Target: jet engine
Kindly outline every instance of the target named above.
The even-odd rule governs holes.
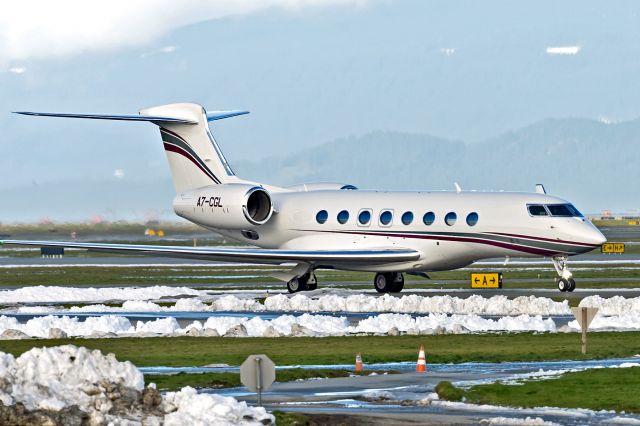
[[[262,225],[269,221],[273,213],[273,203],[269,192],[262,187],[249,184],[224,184],[205,187],[179,194],[174,200],[174,211],[180,216],[206,227],[224,229],[244,229],[248,227]]]

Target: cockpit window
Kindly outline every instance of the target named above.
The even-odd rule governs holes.
[[[532,216],[548,216],[548,214],[546,210],[543,205],[529,205],[528,208],[529,214]]]
[[[551,214],[552,216],[567,217],[584,217],[573,205],[569,204],[553,204],[546,206]]]

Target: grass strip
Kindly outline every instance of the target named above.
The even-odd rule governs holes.
[[[457,388],[448,382],[442,382],[437,385],[436,390],[441,399],[479,404],[502,405],[531,408],[549,406],[567,408],[586,408],[594,410],[610,410],[640,413],[640,366],[631,368],[614,368],[592,369],[584,371],[567,373],[557,378],[542,380],[531,380],[516,384],[497,383],[474,386],[468,389]]]
[[[156,383],[158,390],[165,390],[169,391],[178,390],[185,386],[190,386],[196,388],[224,388],[241,386],[240,378],[240,374],[235,372],[218,372],[192,373],[181,372],[181,373],[168,375],[158,374],[145,374],[145,384]],[[329,378],[348,377],[351,375],[369,375],[373,373],[380,374],[397,374],[397,371],[370,370],[363,372],[355,372],[346,370],[334,369],[311,369],[296,368],[292,369],[288,369],[276,370],[276,382],[287,382],[297,380],[303,380],[315,378]]]
[[[212,268],[175,265],[157,266],[86,266],[82,267],[59,265],[52,274],[52,267],[9,267],[0,269],[0,281],[4,287],[16,287],[38,285],[66,285],[75,286],[98,285],[178,285],[236,283],[259,288],[263,284],[284,284],[271,277],[274,267],[251,267],[249,272],[238,267]],[[575,267],[574,272],[578,280],[591,279],[582,282],[581,287],[597,288],[618,287],[630,288],[640,286],[640,269],[601,265],[602,269],[581,271]],[[502,270],[504,274],[504,286],[510,288],[538,288],[542,287],[555,288],[555,273],[550,267],[542,271],[511,270],[507,267],[497,268],[476,268],[472,270],[491,271]],[[469,288],[469,279],[471,270],[431,273],[432,280],[406,276],[406,288],[440,288],[444,284],[453,288]],[[371,283],[374,274],[344,271],[318,271],[317,275],[320,285],[341,282],[348,286],[352,283]],[[149,260],[141,256],[138,263],[145,264]],[[624,279],[619,281],[611,279]]]
[[[277,365],[342,364],[353,364],[356,352],[362,353],[364,363],[415,361],[420,345],[425,345],[427,363],[529,361],[575,359],[598,359],[631,356],[640,353],[640,332],[595,332],[589,334],[589,353],[585,355],[580,354],[580,335],[576,333],[541,333],[483,334],[411,336],[355,336],[310,338],[302,337],[261,338],[191,337],[170,337],[83,339],[74,338],[53,340],[44,339],[14,340],[0,340],[0,351],[18,355],[34,347],[72,344],[115,354],[119,360],[128,360],[139,366],[200,366],[212,363],[225,363],[231,365],[240,365],[251,353],[266,353]]]

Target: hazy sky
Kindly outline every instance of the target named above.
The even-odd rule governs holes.
[[[196,101],[211,109],[249,109],[253,114],[216,124],[214,128],[231,163],[297,151],[339,138],[378,130],[423,133],[474,143],[546,118],[586,117],[610,122],[640,118],[640,2],[632,1],[511,1],[337,0],[149,1],[104,1],[10,2],[0,15],[0,152],[0,190],[74,179],[150,181],[168,177],[168,169],[156,128],[144,123],[87,122],[14,116],[9,111],[22,110],[103,113],[134,113],[145,106],[178,101]]]

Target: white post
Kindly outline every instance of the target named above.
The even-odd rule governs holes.
[[[261,365],[261,360],[260,356],[255,358],[256,366],[256,384],[258,395],[258,406],[262,405],[261,397],[262,389]]]
[[[581,343],[582,343],[581,349],[583,355],[587,353],[587,330],[588,326],[587,315],[587,308],[582,306],[581,311],[581,315],[582,319],[581,323],[582,335]]]

